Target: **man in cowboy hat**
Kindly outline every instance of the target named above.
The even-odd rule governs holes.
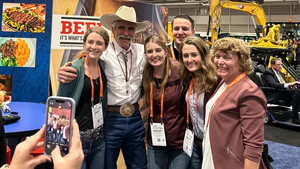
[[[117,169],[116,163],[121,148],[128,169],[146,169],[147,167],[146,153],[144,141],[145,133],[144,126],[143,126],[139,109],[138,102],[141,96],[142,72],[141,67],[143,67],[144,57],[144,49],[142,44],[131,43],[135,33],[145,30],[149,25],[149,21],[137,22],[134,8],[125,6],[121,6],[115,14],[110,13],[103,15],[100,19],[101,24],[106,28],[112,31],[114,38],[107,48],[107,54],[105,51],[101,58],[106,62],[105,71],[108,82],[108,111],[106,114],[104,125],[105,140],[106,144],[105,169]],[[67,72],[75,72],[77,71],[65,66],[60,68],[58,74],[58,79],[60,82],[67,83],[73,80],[76,75]]]

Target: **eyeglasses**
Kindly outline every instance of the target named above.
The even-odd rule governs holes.
[[[278,65],[282,66],[284,64],[276,64],[274,65]]]

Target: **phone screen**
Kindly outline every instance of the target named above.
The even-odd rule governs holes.
[[[69,101],[65,100],[65,101],[54,99],[49,99],[47,103],[47,109],[46,126],[45,143],[44,150],[46,154],[51,155],[52,150],[57,146],[59,146],[61,151],[61,155],[64,156],[69,153],[69,147],[71,132],[71,120],[72,105],[71,101]]]

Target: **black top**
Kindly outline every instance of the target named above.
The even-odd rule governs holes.
[[[86,74],[84,77],[84,84],[80,98],[79,102],[76,109],[75,118],[79,126],[80,131],[84,131],[88,129],[93,129],[93,123],[91,105],[92,107],[91,98],[91,84],[90,79]],[[94,105],[98,103],[99,103],[100,83],[99,76],[97,79],[93,79],[94,89]]]
[[[175,43],[173,40],[172,45],[173,46],[169,45],[168,46],[170,50],[172,50],[170,48],[173,47],[174,54],[177,61],[179,61],[179,52],[175,47]]]
[[[285,89],[284,86],[284,84],[279,82],[275,73],[272,69],[273,68],[271,68],[267,69],[263,74],[263,77],[264,85],[268,87],[273,87],[277,89]],[[282,76],[285,81],[286,81],[285,76],[283,73],[279,72],[281,76]]]

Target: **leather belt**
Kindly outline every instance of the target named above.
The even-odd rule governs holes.
[[[197,138],[199,137],[194,136],[194,143],[198,146],[196,147],[202,148],[202,145],[203,139]]]
[[[108,105],[108,106],[107,110],[111,112],[120,112],[120,107],[122,106],[114,106]],[[134,110],[135,111],[139,110],[139,106],[138,103],[135,103],[133,104]]]

